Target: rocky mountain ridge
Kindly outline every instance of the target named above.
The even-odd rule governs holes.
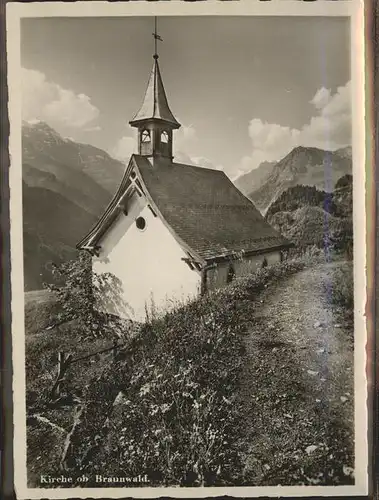
[[[31,124],[24,122],[22,129],[22,139],[23,163],[22,167],[23,189],[24,276],[25,290],[33,290],[40,289],[44,280],[49,276],[49,261],[60,262],[74,257],[76,253],[75,247],[77,242],[90,229],[109,202],[120,182],[125,166],[100,149],[64,138],[44,122]]]
[[[265,213],[270,205],[286,190],[297,185],[314,186],[327,192],[333,191],[335,185],[339,178],[346,174],[352,174],[352,165],[351,148],[344,148],[334,151],[326,151],[322,149],[298,146],[282,159],[274,165],[272,171],[265,182],[248,194],[249,198],[254,202],[258,209]]]
[[[273,162],[263,161],[257,168],[250,171],[240,176],[234,180],[234,183],[241,192],[246,195],[256,190],[264,183],[265,183],[271,174],[277,162]]]

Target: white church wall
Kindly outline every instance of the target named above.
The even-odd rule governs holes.
[[[192,269],[181,259],[187,257],[179,245],[159,217],[155,217],[144,201],[133,199],[127,216],[121,215],[115,225],[100,244],[103,250],[98,258],[94,258],[94,270],[99,273],[110,272],[117,276],[121,281],[123,286],[123,300],[128,306],[128,312],[121,315],[139,321],[144,321],[146,317],[146,309],[154,308],[157,313],[169,309],[178,303],[182,303],[199,294],[201,280],[200,273]],[[138,229],[135,223],[136,217],[143,217],[147,223],[144,230]]]
[[[106,259],[123,237],[130,227],[134,223],[136,218],[147,205],[145,197],[139,196],[136,192],[128,202],[128,214],[120,213],[116,221],[114,221],[111,228],[104,236],[101,241],[101,259]]]

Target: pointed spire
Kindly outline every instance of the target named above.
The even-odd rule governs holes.
[[[172,161],[173,157],[173,131],[181,126],[172,113],[169,107],[160,71],[158,60],[157,45],[157,41],[163,41],[157,32],[156,23],[153,35],[154,39],[154,46],[153,65],[142,105],[139,111],[129,123],[133,127],[138,128],[138,149],[140,155],[154,159],[159,157]]]
[[[154,61],[147,88],[141,108],[130,123],[130,125],[138,127],[141,122],[147,120],[156,119],[161,120],[171,125],[171,128],[179,128],[180,126],[170,110],[162,80],[158,62],[158,58],[157,41],[163,41],[157,30],[157,19],[155,16],[155,29],[153,34],[154,40],[154,53],[153,57]]]
[[[173,115],[169,107],[158,63],[158,54],[153,54],[154,61],[147,88],[141,108],[135,116],[129,123],[133,126],[138,126],[139,122],[152,119],[157,119],[162,120],[170,124],[174,128],[179,128],[180,125]]]

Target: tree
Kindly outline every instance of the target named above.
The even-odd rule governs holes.
[[[341,220],[341,224],[339,228],[332,235],[332,240],[333,248],[338,252],[344,255],[347,260],[353,260],[353,223],[352,218],[345,218]]]
[[[353,182],[353,178],[351,174],[345,174],[344,176],[340,177],[336,183],[335,188],[336,189],[344,188],[347,187],[352,186]]]
[[[59,265],[52,264],[52,283],[45,283],[44,287],[53,292],[58,299],[59,309],[52,326],[56,326],[74,320],[82,337],[99,336],[110,332],[112,320],[116,320],[118,315],[125,312],[126,307],[122,299],[122,283],[117,277],[110,273],[99,274],[93,271],[91,255],[84,251],[79,253],[78,258]],[[115,314],[108,314],[108,310],[112,310]]]

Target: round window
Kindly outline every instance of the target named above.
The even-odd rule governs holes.
[[[138,217],[136,220],[136,225],[138,229],[142,231],[143,230],[146,228],[146,222],[145,218],[142,217]]]

